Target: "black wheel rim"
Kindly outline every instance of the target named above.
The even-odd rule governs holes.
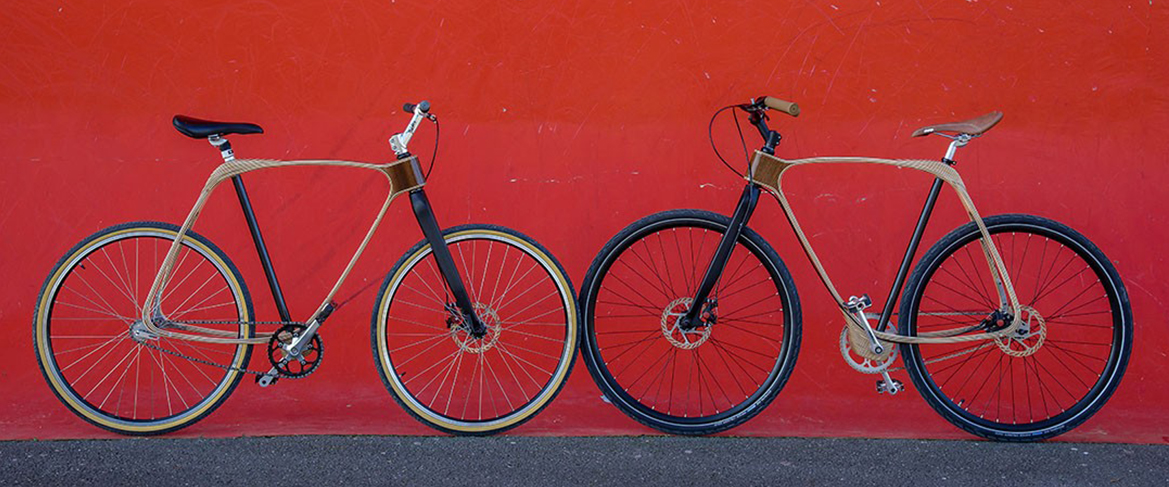
[[[1046,336],[1042,345],[1032,355],[1014,359],[989,342],[970,342],[922,354],[922,348],[936,348],[936,345],[910,346],[907,356],[912,361],[927,392],[942,406],[965,421],[1004,434],[1034,434],[1082,419],[1119,380],[1119,371],[1126,348],[1125,312],[1120,303],[1116,283],[1099,259],[1072,236],[1052,228],[1028,223],[988,224],[988,228],[1013,281],[1021,305],[1036,308],[1045,319]],[[979,261],[961,254],[979,247],[980,234],[975,231],[957,240],[942,251],[920,283],[926,288],[914,291],[928,296],[934,276],[951,277],[961,273],[945,269],[947,261],[963,262],[970,277]],[[914,300],[908,330],[911,335],[932,330],[919,321],[929,296]],[[928,359],[981,346],[985,347],[934,366],[934,372],[928,371]],[[974,284],[963,289],[981,302],[993,298],[992,289]],[[1083,287],[1083,292],[1065,289],[1082,283],[1085,277],[1097,281]],[[990,369],[975,389],[980,377],[962,371],[971,371]],[[949,293],[961,292],[956,285],[933,287]],[[1097,370],[1099,376],[1093,381],[1079,377]],[[954,323],[935,323],[939,326],[952,326],[975,322]],[[1107,354],[1089,352],[1107,346]],[[1082,336],[1085,329],[1092,331],[1087,339]],[[1003,401],[1018,402],[1004,408]],[[1028,414],[1021,418],[1024,403]]]

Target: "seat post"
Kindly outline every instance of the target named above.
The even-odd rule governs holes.
[[[231,162],[235,160],[234,153],[228,140],[217,134],[208,137],[208,140],[211,145],[219,149],[224,162]]]
[[[951,143],[950,143],[945,156],[943,158],[943,162],[949,165],[955,164],[954,157],[957,149],[964,146],[970,142],[975,136],[963,133],[961,133],[956,136],[951,136],[946,134],[935,132],[937,134],[951,139]]]

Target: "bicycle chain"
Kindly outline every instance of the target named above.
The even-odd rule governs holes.
[[[186,320],[184,321],[173,321],[173,323],[182,324],[235,324],[240,325],[244,324],[261,325],[266,325],[270,324],[279,325],[307,325],[303,322],[287,321],[252,321],[244,322],[225,320]]]
[[[931,364],[942,361],[973,353],[993,345],[991,342],[985,342],[977,347],[967,350],[953,353],[925,361],[925,364]]]
[[[241,367],[237,367],[220,364],[167,349],[143,341],[139,343],[149,348],[194,362],[230,371],[235,371],[243,373],[255,375],[261,377],[268,375],[268,372],[255,371]],[[268,321],[236,322],[224,320],[191,320],[176,323],[183,324],[241,324],[264,325],[279,325],[283,326],[292,325],[299,325],[304,326],[304,323],[291,321]],[[309,376],[315,371],[316,367],[308,373],[297,376],[293,376],[277,373],[276,377],[280,379],[301,379]]]
[[[993,345],[993,343],[985,343],[977,347],[971,349],[953,353],[931,359],[924,361],[927,365],[973,353]],[[874,372],[869,372],[860,370],[853,366],[853,369],[866,374],[878,374],[882,372],[894,372],[906,370],[906,367],[891,367]],[[848,364],[852,367],[852,363]]]

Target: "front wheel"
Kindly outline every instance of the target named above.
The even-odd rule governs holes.
[[[780,391],[792,372],[799,348],[800,318],[799,301],[792,278],[774,250],[755,232],[745,226],[702,312],[702,325],[686,331],[677,322],[689,309],[698,286],[731,220],[723,215],[697,210],[674,210],[651,215],[629,225],[606,244],[591,265],[581,291],[584,332],[582,354],[592,376],[606,398],[631,418],[666,433],[695,435],[711,434],[738,426],[763,410]]]
[[[389,392],[409,413],[424,424],[451,434],[486,435],[508,430],[532,418],[556,396],[569,375],[575,358],[578,333],[578,314],[574,292],[566,273],[547,249],[516,231],[493,225],[463,225],[443,231],[444,238],[478,316],[488,328],[485,336],[477,338],[469,334],[426,239],[409,249],[389,273],[378,294],[372,321],[372,346],[378,370]]]
[[[1037,441],[1065,433],[1087,420],[1109,399],[1123,376],[1131,352],[1133,327],[1128,296],[1115,268],[1097,247],[1079,233],[1058,222],[1030,215],[997,215],[983,220],[1013,283],[1026,326],[1017,337],[947,344],[901,345],[908,374],[925,400],[949,422],[976,435],[1000,441]],[[1008,324],[1011,317],[1002,315],[1004,307],[983,252],[981,233],[973,221],[949,233],[926,253],[911,276],[901,306],[900,333],[910,336],[946,329],[972,327],[975,334]]]

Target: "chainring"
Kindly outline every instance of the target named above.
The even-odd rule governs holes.
[[[840,339],[840,351],[847,364],[856,371],[867,374],[878,374],[884,372],[893,371],[888,367],[896,360],[898,353],[898,348],[896,344],[888,344],[884,359],[879,358],[875,359],[866,357],[856,352],[850,339],[850,327],[846,325],[842,331]]]
[[[320,364],[323,357],[323,343],[319,334],[314,334],[309,343],[305,344],[299,355],[291,356],[284,348],[299,337],[307,330],[306,326],[299,324],[290,324],[282,327],[273,334],[268,343],[267,354],[269,361],[282,377],[295,378],[301,378],[313,373]]]

